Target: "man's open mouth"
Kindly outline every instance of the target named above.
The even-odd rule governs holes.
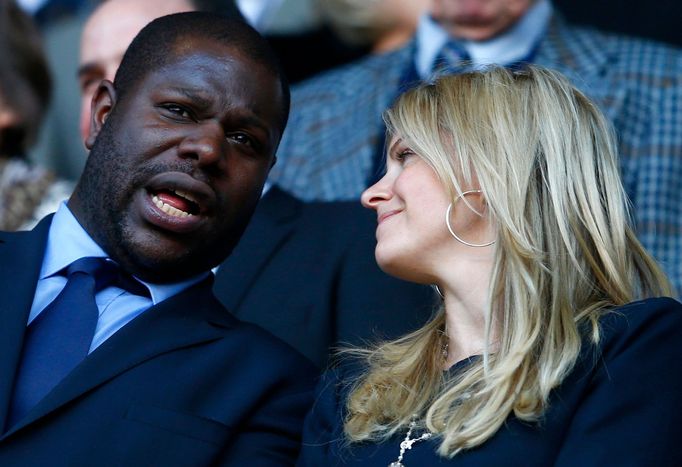
[[[171,216],[180,217],[187,217],[200,213],[200,207],[198,203],[191,194],[181,190],[175,190],[165,189],[150,194],[155,205],[160,209]]]
[[[138,205],[143,218],[148,222],[164,230],[177,233],[187,233],[199,229],[215,215],[217,203],[216,195],[212,188],[207,184],[181,172],[165,172],[152,177],[145,188],[139,192]]]

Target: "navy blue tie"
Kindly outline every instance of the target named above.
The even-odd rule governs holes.
[[[470,57],[464,48],[455,41],[449,40],[442,47],[433,63],[432,72],[433,78],[445,74],[451,74],[464,71],[471,65],[471,61]]]
[[[20,365],[14,387],[14,391],[7,426],[10,427],[19,420],[47,394],[87,356],[94,334],[99,315],[94,295],[117,277],[118,267],[102,258],[86,257],[76,261],[67,268],[66,273],[68,280],[63,290],[32,322],[27,328]]]

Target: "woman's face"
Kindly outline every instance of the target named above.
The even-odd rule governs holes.
[[[375,253],[377,262],[385,272],[403,279],[421,283],[432,283],[435,277],[434,273],[439,257],[453,243],[444,221],[444,216],[450,201],[448,196],[436,173],[426,162],[403,143],[399,136],[391,139],[387,156],[387,171],[383,178],[363,192],[362,205],[377,212],[377,245]]]

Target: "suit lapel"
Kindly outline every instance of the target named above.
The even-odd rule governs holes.
[[[51,217],[50,216],[39,223],[32,232],[2,233],[0,239],[0,397],[0,433],[5,425],[17,366],[22,348],[24,335],[42,263]]]
[[[248,227],[235,249],[218,270],[214,287],[222,301],[231,312],[239,317],[239,307],[246,294],[268,262],[287,240],[294,230],[295,224],[300,214],[302,203],[277,187],[273,185],[260,202]]]
[[[212,280],[208,279],[144,312],[116,333],[93,352],[28,413],[26,417],[3,436],[5,438],[78,397],[136,366],[159,355],[180,348],[192,346],[221,338],[237,322],[216,300],[211,291]]]

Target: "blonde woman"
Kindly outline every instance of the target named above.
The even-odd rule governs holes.
[[[590,101],[557,73],[533,67],[517,73],[501,68],[447,77],[406,92],[384,116],[389,130],[386,175],[363,194],[362,203],[378,213],[376,260],[387,273],[416,282],[434,284],[444,299],[438,311],[425,327],[399,340],[351,353],[357,357],[325,375],[317,400],[307,420],[300,466],[368,465],[421,467],[435,465],[484,466],[682,466],[682,328],[682,305],[670,298],[652,298],[672,294],[667,279],[633,234],[619,176],[614,137],[604,117]]]

